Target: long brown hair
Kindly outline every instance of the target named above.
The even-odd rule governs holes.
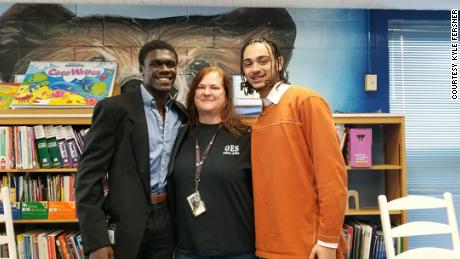
[[[198,124],[198,114],[194,100],[196,90],[199,84],[206,75],[212,72],[217,72],[223,81],[223,85],[225,93],[226,102],[221,114],[222,126],[229,131],[232,135],[236,136],[240,136],[242,131],[248,131],[249,127],[242,121],[240,117],[236,114],[233,102],[232,93],[232,86],[229,77],[225,75],[224,71],[220,68],[211,66],[204,68],[200,70],[193,80],[190,86],[189,92],[187,98],[187,111],[189,115],[189,121],[190,125],[195,126]]]

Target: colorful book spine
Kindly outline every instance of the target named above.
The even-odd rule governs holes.
[[[62,160],[58,146],[57,147],[56,134],[53,126],[49,125],[44,127],[45,134],[49,152],[50,154],[52,167],[54,168],[58,168],[62,167]]]
[[[35,143],[31,141],[34,140],[34,135],[32,135],[33,130],[32,127],[24,126],[25,143],[24,142],[25,153],[27,161],[26,168],[29,169],[34,169],[36,165],[35,161],[32,159],[34,159],[33,152],[35,144]]]
[[[73,238],[77,233],[78,232],[74,231],[70,233],[66,236],[66,239],[70,254],[73,259],[79,259],[78,253],[77,251],[75,241],[74,243]]]
[[[83,149],[84,143],[83,136],[79,133],[81,132],[79,132],[74,129],[73,129],[76,140],[78,151],[80,155],[83,153]]]
[[[14,134],[13,140],[14,138],[14,145],[13,143],[14,148],[13,148],[15,155],[15,168],[18,169],[22,169],[21,161],[20,148],[20,141],[19,128],[18,126],[14,126],[13,131],[14,129],[13,136]]]
[[[79,248],[79,253],[83,259],[84,251],[82,238],[80,233],[79,236],[78,234],[75,238],[77,242],[78,250]]]
[[[14,140],[14,128],[12,127],[8,127],[6,132],[7,146],[7,150],[6,154],[7,158],[7,169],[14,169],[15,167],[15,159]]]
[[[38,250],[38,257],[36,257],[40,259],[42,258],[46,259],[48,258],[47,256],[48,252],[46,236],[46,235],[51,232],[47,231],[42,231],[38,234],[37,238]]]
[[[6,169],[7,167],[7,160],[6,156],[7,148],[6,129],[6,127],[0,127],[0,169]]]
[[[48,148],[48,146],[44,129],[43,125],[35,125],[34,128],[35,136],[35,140],[38,152],[39,161],[41,168],[50,168],[51,166],[51,160]]]
[[[21,219],[47,219],[48,217],[48,203],[45,201],[41,202],[21,202]]]
[[[10,196],[10,200],[12,203],[17,201],[16,190],[16,185],[15,180],[13,176],[9,175],[8,178],[8,184]]]
[[[349,159],[349,165],[353,167],[368,167],[372,166],[372,128],[353,128],[349,130],[349,153],[348,151]]]
[[[24,240],[24,233],[21,233],[16,236],[17,242],[18,259],[19,258],[25,258]]]
[[[76,139],[73,129],[71,126],[65,126],[65,136],[67,144],[70,154],[71,162],[73,166],[73,167],[77,167],[80,159],[80,154],[77,146]]]
[[[34,128],[32,127],[27,127],[28,132],[29,136],[29,140],[28,145],[30,147],[31,165],[33,169],[39,168],[38,154],[36,145]]]
[[[57,255],[58,253],[56,245],[56,237],[62,233],[64,231],[62,230],[57,230],[51,233],[46,236],[48,248],[48,258],[51,259],[57,259],[58,257]]]
[[[20,143],[19,142],[20,152],[20,169],[29,169],[28,162],[28,153],[29,151],[27,147],[28,140],[27,131],[27,126],[18,126],[18,131]]]
[[[73,259],[70,253],[69,248],[67,244],[66,237],[69,233],[70,232],[65,232],[58,236],[57,240],[56,241],[57,244],[60,248],[61,255],[63,259]]]
[[[68,147],[66,139],[66,132],[64,127],[62,126],[56,126],[55,128],[57,145],[59,149],[62,160],[63,165],[66,169],[67,168],[72,166],[72,162],[70,157],[70,153],[68,149]]]
[[[76,206],[75,201],[69,201],[65,202],[59,201],[50,201],[48,202],[49,210],[48,219],[75,219],[76,217]]]

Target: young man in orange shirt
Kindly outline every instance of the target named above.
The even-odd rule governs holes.
[[[263,258],[292,258],[326,259],[343,258],[341,249],[338,248],[345,211],[347,195],[347,181],[345,164],[339,148],[339,142],[330,110],[325,100],[315,92],[307,88],[288,84],[284,61],[276,44],[269,39],[251,39],[243,46],[241,68],[245,90],[250,92],[256,89],[263,101],[263,111],[252,125],[252,156],[254,200],[256,235],[256,255]]]

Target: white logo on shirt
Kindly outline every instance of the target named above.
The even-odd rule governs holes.
[[[239,145],[226,145],[224,149],[223,155],[239,155]]]

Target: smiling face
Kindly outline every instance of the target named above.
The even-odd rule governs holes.
[[[148,52],[144,60],[144,62],[139,68],[139,69],[144,81],[144,85],[146,88],[152,95],[169,93],[174,84],[176,77],[177,71],[177,67],[176,58],[173,52],[165,49],[155,49],[149,52]]]
[[[252,87],[259,93],[262,98],[267,96],[274,84],[280,80],[272,52],[267,44],[262,42],[257,42],[247,46],[244,50],[242,65],[244,75],[246,79]],[[280,56],[280,63],[282,66],[282,59]]]
[[[225,93],[223,77],[216,71],[212,71],[203,76],[203,77],[196,88],[195,92],[194,101],[200,122],[204,116],[213,121],[220,121],[222,112],[226,104],[226,93]]]

